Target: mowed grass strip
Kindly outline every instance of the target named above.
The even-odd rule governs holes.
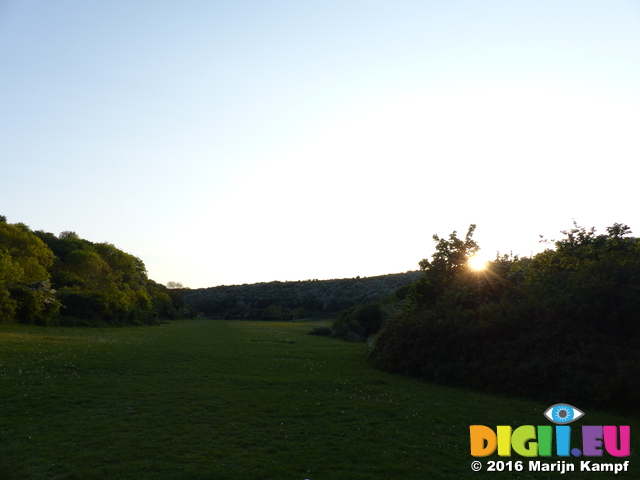
[[[313,323],[294,323],[191,320],[150,327],[99,329],[45,328],[10,325],[0,325],[0,479],[16,479],[444,479],[513,476],[517,473],[475,473],[470,470],[469,425],[548,425],[541,413],[550,405],[491,396],[430,385],[420,381],[377,371],[366,362],[364,345],[308,335]],[[638,478],[638,462],[634,446],[640,445],[634,419],[586,411],[589,425],[632,425],[631,472],[617,477]],[[518,478],[550,478],[550,473],[533,474],[517,471]],[[571,478],[595,478],[577,471]],[[511,460],[524,460],[516,455]]]

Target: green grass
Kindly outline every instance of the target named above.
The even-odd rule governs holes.
[[[475,473],[470,470],[469,425],[548,425],[542,413],[549,405],[441,387],[375,370],[366,363],[364,344],[307,335],[314,323],[294,323],[194,320],[168,323],[158,327],[96,328],[43,328],[0,324],[0,479],[368,479],[555,478],[558,474]],[[637,420],[586,410],[585,425],[632,425],[632,456],[630,473],[616,477],[639,478],[640,464],[635,453],[639,443]],[[574,472],[571,479],[613,477],[613,473],[605,474]]]

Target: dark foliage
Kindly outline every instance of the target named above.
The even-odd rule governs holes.
[[[371,304],[360,305],[352,307],[342,312],[334,322],[331,328],[331,334],[336,337],[351,340],[359,340],[363,341],[380,330],[387,315],[380,303],[369,303]]]
[[[274,282],[243,285],[221,286],[204,289],[196,289],[185,291],[184,298],[194,309],[212,318],[295,319],[326,317],[336,317],[340,311],[362,304],[380,301],[393,294],[398,289],[411,283],[420,277],[420,272],[408,272],[374,277],[315,281]]]
[[[505,256],[496,258],[486,271],[478,272],[462,267],[455,272],[448,266],[439,270],[425,264],[423,277],[411,287],[409,308],[385,322],[380,332],[371,343],[370,357],[377,365],[388,370],[405,373],[448,385],[469,386],[494,392],[535,398],[553,403],[560,401],[588,406],[635,409],[640,399],[640,239],[627,237],[628,227],[616,223],[603,235],[596,235],[594,228],[588,231],[580,227],[564,232],[565,238],[555,242],[555,249],[549,249],[530,259]]]
[[[320,326],[316,326],[307,334],[311,335],[326,336],[331,336],[332,334],[331,328],[325,325],[318,325]]]

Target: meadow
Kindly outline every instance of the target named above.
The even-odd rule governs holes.
[[[373,479],[560,478],[559,473],[501,472],[472,472],[469,448],[469,425],[547,425],[542,412],[550,405],[438,386],[377,370],[367,363],[365,344],[307,335],[317,322],[273,322],[193,320],[167,322],[155,327],[87,328],[0,325],[0,479],[313,479]],[[614,477],[640,478],[638,419],[586,410],[585,425],[632,425],[630,471]],[[615,474],[576,473],[566,474],[573,479],[613,478]]]

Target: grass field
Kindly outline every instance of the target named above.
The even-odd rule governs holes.
[[[294,323],[193,320],[167,323],[162,326],[100,329],[44,328],[0,324],[0,479],[343,479],[561,478],[560,474],[519,472],[504,473],[472,472],[469,448],[469,425],[549,425],[541,413],[550,405],[491,396],[432,385],[412,379],[380,372],[367,365],[364,345],[308,335],[313,323]],[[631,444],[630,474],[568,472],[571,479],[640,478],[640,463],[635,452],[640,444],[636,420],[587,410],[584,425],[631,425]],[[607,462],[618,460],[605,454]],[[513,460],[527,460],[514,454]]]

